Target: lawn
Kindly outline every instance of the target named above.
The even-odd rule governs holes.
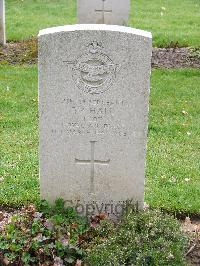
[[[200,15],[199,17],[200,4],[200,0],[170,0],[166,1],[162,0],[132,0],[132,5],[129,23],[130,26],[150,31],[153,33],[153,42],[154,46],[162,47],[171,45],[188,46],[199,46],[200,42],[199,27],[200,29]],[[6,16],[7,36],[8,40],[15,40],[26,39],[37,35],[40,29],[53,26],[76,23],[76,0],[59,0],[55,1],[49,0],[25,0],[21,1],[17,0],[6,0]]]
[[[168,70],[154,69],[152,73],[150,108],[150,119],[148,139],[148,145],[146,191],[146,201],[153,207],[161,207],[168,210],[175,211],[180,211],[188,213],[200,213],[200,188],[199,171],[200,163],[199,159],[200,145],[199,133],[200,131],[200,123],[199,119],[200,111],[200,70],[190,69]],[[0,66],[0,108],[1,154],[0,177],[0,205],[5,204],[13,205],[17,206],[26,202],[33,202],[39,198],[38,165],[38,124],[37,101],[37,70],[36,66],[26,66],[22,67],[10,66]]]
[[[177,44],[179,46],[193,46],[200,47],[200,36],[199,32],[200,24],[200,0],[136,0],[132,0],[132,6],[130,20],[129,22],[132,28],[133,27],[144,29],[152,32],[153,36],[153,42],[154,46],[161,47],[165,47],[171,45]]]
[[[148,146],[147,169],[146,200],[151,206],[164,208],[170,210],[181,210],[185,212],[196,212],[200,213],[200,180],[199,176],[200,164],[200,140],[199,136],[200,130],[200,70],[191,69],[167,70],[153,70],[152,76],[151,89]]]
[[[0,137],[1,146],[0,175],[1,179],[0,190],[0,204],[18,204],[28,200],[33,201],[38,197],[38,192],[39,188],[38,181],[38,147],[37,96],[37,74],[36,67],[18,67],[2,66],[0,69]]]

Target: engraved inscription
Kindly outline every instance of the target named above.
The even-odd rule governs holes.
[[[127,107],[127,102],[124,100],[110,100],[94,98],[90,99],[85,98],[79,99],[75,99],[67,98],[64,99],[62,104],[66,105],[65,109],[67,109],[67,117],[64,123],[65,132],[69,135],[83,135],[90,134],[101,135],[109,133],[109,134],[124,137],[128,135],[128,129],[122,124],[122,120],[116,116],[115,111],[122,108]]]
[[[104,92],[110,88],[114,81],[116,74],[117,65],[113,63],[111,59],[107,55],[102,52],[103,47],[99,45],[95,40],[88,47],[88,51],[84,54],[79,57],[75,62],[71,62],[63,61],[73,65],[72,69],[73,73],[73,79],[77,87],[83,91],[90,94],[99,94]]]
[[[91,168],[90,173],[90,193],[94,193],[94,182],[95,168],[95,164],[105,165],[105,166],[109,165],[110,161],[110,159],[105,161],[97,160],[95,160],[95,145],[96,141],[90,141],[91,145],[91,159],[89,160],[83,160],[75,159],[75,163],[77,164],[81,164],[85,165],[90,164]]]

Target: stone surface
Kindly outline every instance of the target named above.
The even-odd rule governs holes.
[[[127,25],[129,16],[130,8],[130,0],[78,0],[77,5],[77,11],[78,23],[85,23],[104,24],[123,25]]]
[[[4,0],[0,0],[0,44],[4,44],[3,45],[6,43],[5,28],[5,5]]]
[[[81,203],[80,210],[88,212],[94,209],[111,213],[119,212],[122,201],[131,200],[138,203],[141,208],[143,205],[146,145],[147,133],[148,109],[148,100],[150,84],[151,46],[151,33],[120,26],[96,25],[72,25],[42,30],[39,35],[39,100],[40,122],[40,173],[41,197],[53,202],[58,197],[64,198],[68,202]],[[88,206],[88,204],[93,202],[97,205]]]

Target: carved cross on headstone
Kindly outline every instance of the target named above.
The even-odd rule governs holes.
[[[89,164],[91,165],[90,182],[90,193],[94,193],[94,182],[95,168],[95,164],[104,165],[109,165],[110,161],[110,159],[105,161],[97,160],[95,160],[95,145],[96,141],[90,141],[91,145],[91,159],[89,160],[83,160],[75,159],[75,163],[78,164],[84,164],[88,165]]]
[[[105,13],[110,13],[113,11],[111,10],[106,10],[105,7],[105,1],[107,0],[102,0],[102,9],[95,9],[95,12],[101,12],[102,14],[102,21],[103,25],[105,21]]]

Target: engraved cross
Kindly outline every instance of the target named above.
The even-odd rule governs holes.
[[[91,167],[90,180],[90,193],[94,193],[94,182],[95,168],[95,164],[104,165],[109,165],[110,161],[110,159],[105,161],[99,160],[95,160],[95,145],[96,141],[90,141],[91,145],[91,159],[89,160],[83,160],[75,159],[75,163],[77,164],[81,164],[85,165],[84,164],[88,165],[88,163]]]
[[[105,21],[105,13],[110,13],[113,11],[111,10],[106,10],[105,7],[105,1],[107,0],[102,0],[102,9],[95,9],[95,12],[101,12],[102,14],[102,23],[106,22]]]

